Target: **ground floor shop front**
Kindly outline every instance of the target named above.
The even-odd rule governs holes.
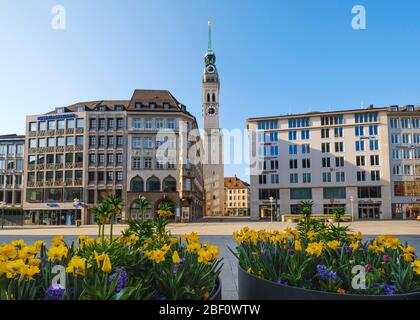
[[[77,225],[78,223],[82,223],[82,213],[80,209],[67,210],[59,209],[61,210],[52,209],[50,210],[24,210],[24,224],[27,225]]]

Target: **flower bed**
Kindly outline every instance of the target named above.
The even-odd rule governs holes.
[[[394,236],[380,236],[370,241],[363,241],[361,233],[353,233],[346,227],[331,223],[327,224],[311,219],[309,212],[298,225],[297,230],[288,228],[283,232],[254,231],[247,228],[233,234],[239,245],[234,253],[238,257],[240,268],[253,277],[239,273],[239,297],[246,299],[260,299],[262,294],[266,299],[286,298],[287,294],[292,294],[292,298],[296,299],[299,291],[301,299],[327,299],[341,295],[355,296],[361,298],[371,296],[382,297],[398,295],[404,298],[413,297],[420,298],[420,260],[416,258],[415,248],[401,242]],[[257,290],[255,279],[260,279],[261,290]],[[243,282],[250,280],[253,284]],[[357,277],[364,273],[365,277]]]
[[[130,228],[118,237],[106,238],[103,232],[104,228],[100,225],[100,238],[94,238],[83,236],[79,237],[76,244],[66,244],[61,236],[54,237],[48,247],[45,241],[37,241],[29,246],[22,240],[15,240],[0,246],[0,300],[150,300],[197,300],[220,299],[220,284],[219,277],[221,266],[218,247],[206,243],[201,245],[198,235],[193,233],[180,238],[171,236],[165,229],[167,222],[165,218],[160,217],[153,221],[134,221],[130,223]],[[59,269],[64,270],[63,277],[58,283],[53,280]]]

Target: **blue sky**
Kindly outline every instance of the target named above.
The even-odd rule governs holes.
[[[24,115],[48,112],[55,107],[86,100],[105,99],[129,99],[135,88],[169,89],[201,121],[201,75],[203,68],[203,57],[207,44],[207,17],[213,17],[213,46],[217,56],[217,64],[221,79],[221,125],[227,129],[244,128],[247,117],[349,108],[356,108],[370,104],[381,106],[392,104],[420,104],[420,1],[364,0],[211,0],[88,0],[0,0],[0,134],[24,133]],[[356,31],[351,28],[352,7],[358,4],[364,5],[367,13],[367,30]],[[66,8],[67,27],[64,31],[51,29],[52,7],[59,4]],[[246,165],[226,166],[226,175],[244,176]]]

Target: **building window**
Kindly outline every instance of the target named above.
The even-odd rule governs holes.
[[[322,158],[322,167],[325,168],[330,168],[331,166],[330,158]]]
[[[135,118],[137,119],[133,119],[132,124],[133,128],[136,129],[140,129],[141,127],[141,119]]]
[[[296,159],[290,159],[289,162],[289,169],[297,169],[298,167],[298,160]]]
[[[311,183],[311,173],[303,173],[302,175],[302,179],[303,183]]]
[[[341,127],[337,127],[339,128],[334,128],[334,137],[336,138],[343,137],[343,128]]]
[[[137,157],[133,157],[132,162],[132,166],[133,170],[140,170],[141,168],[141,158]]]
[[[329,153],[330,151],[330,143],[322,143],[321,146],[322,153]]]
[[[331,182],[331,172],[323,172],[322,174],[322,178],[324,183],[328,183]]]
[[[310,144],[302,144],[301,149],[302,147],[302,154],[310,154]]]
[[[289,134],[289,141],[292,141],[297,139],[297,132],[295,131],[289,131],[288,136]]]
[[[302,168],[306,169],[310,169],[311,168],[311,164],[310,159],[306,158],[304,159],[302,159]]]
[[[298,175],[297,173],[294,173],[290,174],[290,183],[293,184],[297,184],[298,182]]]
[[[379,155],[371,155],[370,158],[370,165],[373,166],[379,166]]]
[[[321,138],[329,138],[329,129],[327,128],[323,128],[325,129],[321,129]]]
[[[362,199],[377,198],[381,198],[381,187],[359,187],[357,188],[358,192],[358,198]]]
[[[132,148],[135,149],[141,148],[141,138],[139,137],[133,137],[132,140]]]
[[[379,141],[377,140],[370,140],[369,146],[370,144],[370,149],[371,151],[378,150],[379,148]]]
[[[364,136],[364,127],[362,126],[355,126],[355,136]]]
[[[345,182],[345,172],[336,172],[336,182]]]
[[[346,188],[344,187],[332,187],[330,188],[323,188],[323,198],[326,199],[346,199]]]
[[[293,145],[289,145],[289,155],[296,155],[297,153],[297,149],[299,147],[295,144],[291,144]]]
[[[267,179],[266,175],[259,175],[259,183],[260,185],[264,185],[267,184]]]
[[[279,182],[279,175],[277,174],[271,174],[271,184],[278,184]]]
[[[380,171],[376,170],[372,170],[374,171],[371,171],[371,181],[380,181]]]
[[[364,171],[358,171],[357,174],[357,180],[358,182],[362,182],[366,181],[366,172]]]
[[[344,143],[342,142],[335,142],[335,152],[344,152]]]
[[[395,129],[399,127],[399,122],[398,118],[391,118],[390,120],[390,124],[391,128]]]
[[[359,166],[365,166],[365,156],[356,156],[356,165]]]
[[[364,141],[357,141],[355,142],[356,144],[356,151],[362,151],[366,150],[364,148]]]
[[[344,167],[344,157],[336,157],[335,160],[335,166],[338,167]]]
[[[310,188],[291,188],[290,191],[290,199],[293,200],[308,200],[312,199],[312,189]]]
[[[144,159],[144,168],[147,169],[152,169],[152,158],[147,157],[147,158]]]

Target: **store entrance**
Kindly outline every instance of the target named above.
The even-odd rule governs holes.
[[[380,218],[380,205],[359,205],[358,211],[358,215],[360,220],[379,220]]]

